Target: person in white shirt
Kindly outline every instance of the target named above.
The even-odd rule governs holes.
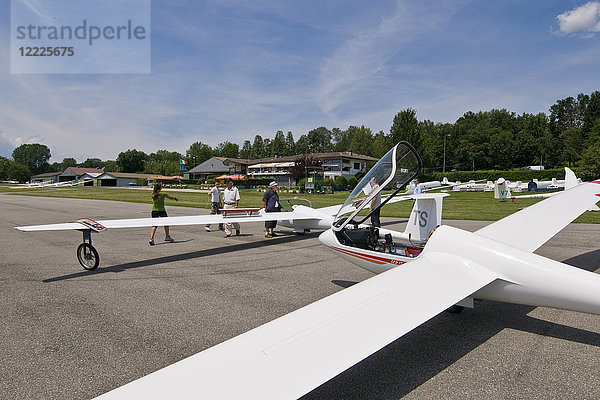
[[[227,186],[223,193],[223,203],[224,201],[223,209],[232,209],[237,208],[239,203],[240,197],[238,189],[233,185],[233,180],[230,178],[227,182]],[[238,235],[240,234],[240,223],[225,223],[225,237],[230,237],[234,228],[236,232],[235,234]]]
[[[419,179],[414,179],[414,183],[415,187],[414,190],[414,194],[422,194],[423,192],[423,188],[419,183]]]
[[[217,180],[214,185],[210,190],[208,194],[211,205],[211,211],[210,215],[220,214],[220,208],[222,208],[222,202],[220,198],[221,192],[219,187],[220,185]],[[210,233],[210,224],[205,225],[205,230]],[[220,222],[219,227],[220,230],[224,230],[224,226]]]

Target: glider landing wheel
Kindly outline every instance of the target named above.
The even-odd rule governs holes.
[[[79,262],[84,269],[89,270],[94,270],[98,267],[99,263],[99,256],[96,250],[91,244],[87,243],[81,243],[77,249],[77,257]]]
[[[301,230],[295,230],[294,233],[299,236],[306,235],[304,234],[308,231],[305,229]]]

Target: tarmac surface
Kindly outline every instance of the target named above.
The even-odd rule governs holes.
[[[80,268],[74,252],[81,241],[81,233],[72,231],[23,233],[14,226],[66,222],[82,217],[97,219],[144,217],[150,215],[149,205],[102,201],[0,195],[0,304],[2,339],[0,346],[0,399],[89,399],[106,392],[372,276],[373,275],[337,257],[318,242],[318,231],[299,237],[282,227],[277,238],[265,239],[261,224],[242,224],[242,235],[225,239],[215,224],[210,234],[201,226],[173,228],[174,243],[163,243],[164,232],[159,228],[156,247],[148,246],[149,229],[117,229],[93,235],[93,243],[100,253],[101,266],[91,273]],[[457,314],[443,313],[301,398],[305,399],[561,399],[565,398],[598,399],[600,391],[600,317],[581,313],[484,301],[480,306]],[[600,225],[572,224],[538,250],[539,254],[594,272],[600,267]],[[473,231],[487,223],[472,221],[446,221],[451,225]],[[200,214],[208,210],[167,207],[170,216]],[[390,219],[382,219],[386,227],[402,228]]]

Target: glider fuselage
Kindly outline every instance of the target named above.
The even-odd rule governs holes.
[[[419,254],[412,257],[404,254],[405,248],[399,244],[390,252],[382,252],[380,246],[375,249],[365,249],[342,244],[334,232],[330,229],[319,236],[320,241],[341,257],[358,266],[377,274],[393,268],[403,268],[404,264],[416,261],[422,258],[435,259],[446,259],[467,266],[476,275],[482,270],[488,270],[501,277],[467,297],[527,305],[564,309],[600,315],[600,275],[561,263],[464,230],[443,225],[437,229]]]

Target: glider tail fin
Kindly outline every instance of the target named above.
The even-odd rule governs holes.
[[[571,189],[579,184],[579,182],[575,174],[570,168],[566,167],[565,168],[565,190]]]
[[[507,186],[506,180],[504,178],[500,178],[495,182],[494,189],[494,198],[496,199],[500,199],[504,200],[509,198],[511,197],[511,193]]]
[[[423,242],[427,241],[430,232],[441,225],[441,220],[443,195],[433,194],[423,198],[415,198],[412,211],[404,233],[414,240]]]

